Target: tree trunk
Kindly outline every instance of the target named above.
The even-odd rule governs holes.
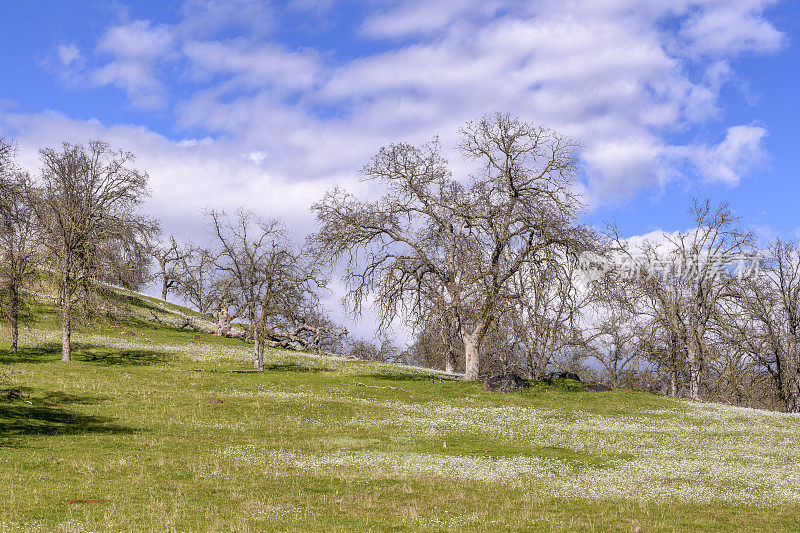
[[[480,362],[478,341],[475,334],[471,335],[465,335],[463,339],[465,351],[465,370],[464,381],[479,381]]]
[[[674,397],[678,397],[678,365],[677,342],[677,337],[674,333],[670,333],[669,340],[670,368],[670,396]]]
[[[228,313],[227,308],[221,307],[217,313],[217,326],[216,335],[225,336],[229,333],[230,329],[230,322]]]
[[[536,348],[528,348],[527,351],[528,352],[527,356],[530,378],[536,380],[544,380],[546,369],[549,363],[549,359],[539,353]]]
[[[71,302],[67,296],[62,303],[62,361],[67,362],[71,361]]]
[[[14,312],[11,318],[11,344],[9,350],[9,354],[16,354],[18,349],[18,318]]]
[[[159,258],[158,260],[160,268],[162,282],[161,299],[166,301],[168,291],[169,287],[168,285],[167,264],[164,258]]]
[[[678,393],[677,380],[677,366],[673,362],[670,374],[670,396],[677,397]]]
[[[455,373],[456,362],[455,359],[455,353],[453,349],[448,349],[445,355],[445,367],[446,365],[445,371],[448,373]]]
[[[700,399],[699,393],[700,385],[700,363],[696,346],[691,345],[694,343],[689,343],[688,350],[689,388],[689,399],[693,401],[699,401]]]
[[[785,403],[786,411],[790,413],[800,413],[800,387],[799,389],[796,383],[791,386],[791,388],[786,396]]]
[[[19,294],[15,287],[12,286],[9,295],[9,315],[11,330],[11,343],[9,349],[10,354],[17,354],[19,312],[21,305]]]
[[[797,349],[795,348],[790,350],[787,359],[785,371],[788,378],[785,382],[783,389],[784,402],[787,412],[794,413],[800,412],[800,365],[797,364]]]
[[[254,368],[259,371],[263,370],[264,365],[263,356],[263,351],[264,345],[260,333],[257,328],[256,328],[253,334],[254,346]]]

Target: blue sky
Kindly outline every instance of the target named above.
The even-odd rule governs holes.
[[[146,208],[161,218],[166,231],[201,237],[203,207],[247,207],[264,216],[281,216],[301,235],[314,227],[307,207],[336,185],[369,195],[356,171],[382,144],[402,140],[420,143],[439,133],[446,148],[455,146],[458,126],[487,112],[502,111],[560,130],[582,142],[583,183],[593,225],[615,219],[627,235],[686,229],[691,224],[686,213],[692,195],[729,201],[744,223],[759,229],[766,238],[799,236],[800,147],[795,127],[800,121],[800,6],[787,0],[543,0],[529,3],[501,0],[310,1],[196,0],[169,2],[45,1],[5,2],[0,11],[0,134],[16,139],[22,164],[35,171],[38,148],[100,137],[137,154],[137,165],[150,173],[153,195]],[[461,177],[467,172],[451,149],[454,174]]]

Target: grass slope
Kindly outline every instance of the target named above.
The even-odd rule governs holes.
[[[0,384],[0,531],[483,531],[487,530],[750,531],[796,530],[800,514],[800,417],[712,405],[695,405],[641,392],[584,393],[569,382],[506,395],[485,393],[480,384],[465,383],[435,372],[271,350],[264,373],[231,373],[226,370],[250,368],[250,348],[238,341],[171,329],[145,320],[151,311],[167,316],[189,311],[154,299],[119,293],[139,315],[120,323],[101,323],[76,333],[75,361],[60,363],[57,324],[52,307],[39,306],[36,323],[22,334],[23,353],[10,357],[5,338],[0,341],[0,372],[15,371]],[[25,398],[6,398],[11,389],[21,390]]]

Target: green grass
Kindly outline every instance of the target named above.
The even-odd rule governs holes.
[[[468,383],[434,372],[279,351],[269,352],[263,373],[231,373],[226,370],[249,368],[249,347],[239,341],[175,330],[134,317],[121,324],[105,321],[77,332],[74,362],[61,364],[55,313],[41,306],[34,329],[23,331],[23,352],[12,357],[7,351],[7,340],[0,340],[0,372],[14,371],[0,385],[0,531],[475,531],[498,530],[568,531],[772,531],[797,529],[800,497],[797,417],[707,405],[698,406],[642,392],[586,393],[570,383],[538,384],[526,392],[502,395],[483,392],[481,384]],[[6,398],[9,390],[20,390],[25,398]],[[145,305],[166,309],[156,300]]]

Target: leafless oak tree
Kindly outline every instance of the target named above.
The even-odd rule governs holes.
[[[605,302],[605,311],[593,328],[595,331],[586,344],[588,354],[598,362],[602,367],[610,385],[614,387],[620,387],[634,382],[636,376],[641,372],[641,366],[647,359],[647,324],[636,321],[636,317],[627,309],[617,304],[615,300]]]
[[[597,297],[597,289],[592,281],[582,277],[577,258],[564,253],[559,249],[551,247],[542,250],[532,261],[526,262],[512,279],[513,298],[508,299],[503,320],[509,322],[509,329],[515,343],[519,343],[524,355],[523,365],[532,379],[543,379],[550,363],[560,353],[586,344],[588,331],[583,321],[585,313]]]
[[[356,313],[367,296],[375,296],[385,323],[402,314],[416,321],[424,319],[423,295],[438,292],[442,307],[454,320],[465,351],[465,380],[478,380],[481,366],[480,346],[507,299],[515,297],[510,284],[520,269],[547,247],[560,246],[573,250],[583,247],[588,231],[577,223],[582,206],[574,181],[577,168],[576,143],[548,129],[529,124],[507,115],[495,114],[467,124],[461,131],[460,151],[467,161],[477,163],[478,173],[470,177],[466,186],[452,179],[437,140],[418,148],[404,143],[383,148],[363,169],[364,176],[387,193],[379,201],[361,201],[338,190],[330,193],[314,207],[321,229],[311,238],[320,257],[346,261],[345,279],[350,290],[349,299]]]
[[[137,209],[148,193],[147,187],[148,175],[129,166],[135,160],[132,153],[114,150],[104,141],[93,141],[86,145],[64,143],[60,150],[46,148],[40,151],[42,166],[36,212],[42,239],[57,281],[62,320],[62,361],[71,360],[71,337],[74,306],[77,301],[85,308],[98,282],[110,282],[134,285],[144,280],[142,270],[147,264],[146,241],[157,229],[157,223],[141,214]]]
[[[213,253],[205,247],[194,245],[187,245],[178,263],[174,268],[175,284],[175,290],[192,306],[200,313],[210,315],[218,299],[216,295],[218,278],[214,262]]]
[[[734,346],[766,371],[772,379],[779,400],[787,412],[800,412],[800,249],[796,241],[775,240],[765,251],[759,276],[749,276],[736,283],[732,305],[724,321],[725,331],[729,333],[728,349]]]
[[[233,219],[221,211],[208,211],[208,217],[219,248],[214,257],[214,262],[221,278],[227,282],[238,306],[235,314],[247,323],[254,345],[254,367],[259,370],[264,369],[263,352],[265,345],[287,347],[294,345],[311,349],[320,334],[327,326],[307,320],[317,308],[317,291],[324,285],[317,270],[308,265],[303,256],[292,244],[282,224],[276,220],[260,220],[252,213],[239,210]]]
[[[754,233],[736,228],[737,220],[725,202],[713,209],[710,200],[700,201],[695,200],[690,211],[695,224],[691,230],[664,235],[664,243],[645,242],[634,250],[615,233],[617,249],[630,257],[632,265],[644,261],[644,268],[631,278],[635,289],[630,294],[636,298],[636,311],[664,329],[671,340],[670,348],[682,348],[688,375],[689,399],[700,400],[701,376],[707,364],[707,355],[711,353],[709,343],[713,325],[718,321],[724,300],[731,290],[732,277],[726,263],[754,245]],[[657,265],[657,272],[651,269]]]
[[[34,201],[32,182],[27,174],[15,168],[11,160],[11,149],[5,147],[11,145],[0,141],[0,311],[11,327],[11,342],[9,350],[12,354],[17,352],[20,321],[30,318],[27,293],[31,290],[33,282],[38,278],[38,272],[40,255],[36,237],[36,222],[33,209]]]
[[[158,265],[158,277],[161,283],[161,299],[166,301],[169,291],[175,287],[180,281],[178,270],[183,262],[184,263],[191,253],[191,248],[188,246],[183,246],[178,243],[174,235],[170,235],[168,239],[153,244],[150,248],[150,253]]]

